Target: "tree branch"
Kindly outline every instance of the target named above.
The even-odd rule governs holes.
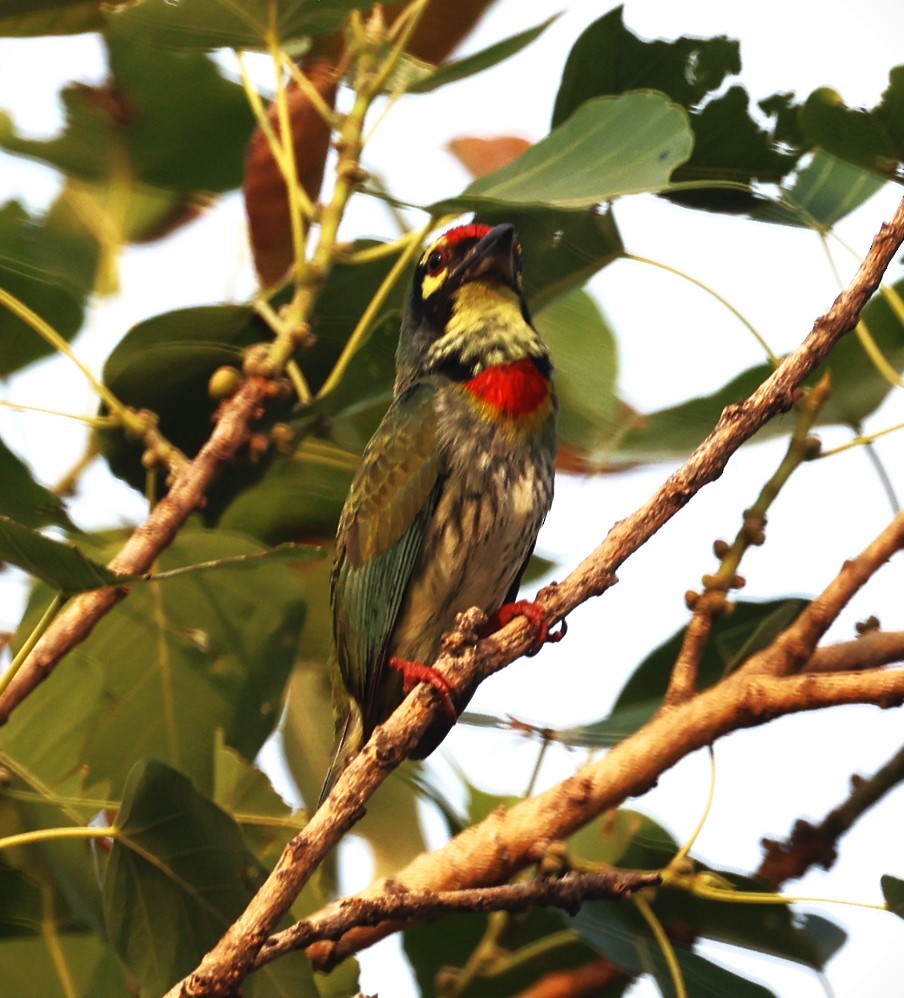
[[[692,752],[740,728],[759,726],[779,716],[850,703],[871,703],[888,708],[904,702],[904,670],[870,672],[773,676],[737,672],[683,704],[667,708],[632,736],[612,748],[606,756],[585,765],[572,776],[538,796],[522,801],[507,810],[499,808],[478,825],[467,828],[443,847],[415,858],[407,867],[391,876],[391,884],[407,890],[443,890],[506,881],[519,869],[536,861],[549,842],[565,839],[605,811],[621,805],[626,798],[642,795],[670,768]],[[309,951],[316,966],[325,969],[401,927],[396,923],[386,923],[375,928],[357,928],[335,943],[314,944]],[[378,896],[389,889],[389,883],[382,880],[361,893],[361,897]]]
[[[603,811],[645,791],[680,758],[738,728],[756,725],[779,715],[845,703],[899,704],[904,698],[904,671],[791,675],[754,674],[745,669],[686,702],[664,710],[636,734],[559,785],[467,829],[440,850],[419,856],[391,881],[398,889],[435,891],[505,882],[519,869],[538,858],[547,842],[565,838]],[[882,226],[854,279],[800,345],[746,401],[726,408],[713,432],[642,507],[612,528],[605,541],[560,584],[548,586],[537,597],[552,623],[614,583],[614,571],[707,484],[718,478],[737,449],[774,415],[788,410],[799,397],[799,385],[819,365],[842,335],[852,328],[904,238],[904,199],[890,222]],[[329,797],[302,832],[289,843],[258,895],[194,972],[167,992],[167,996],[229,995],[250,970],[259,950],[324,855],[362,814],[368,797],[420,738],[438,704],[432,688],[416,688],[344,771]],[[476,616],[469,611],[446,641],[437,664],[457,689],[468,689],[530,649],[535,636],[520,618],[475,645]],[[352,930],[340,942],[315,944],[310,951],[318,965],[328,967],[393,930],[395,922]],[[368,899],[388,892],[389,885],[382,881],[359,895]]]
[[[768,647],[748,660],[744,666],[744,670],[768,672],[779,675],[800,671],[813,654],[816,644],[852,597],[892,555],[904,548],[904,513],[899,513],[891,522],[859,556],[844,563],[840,572],[824,591],[811,602],[788,628]]]
[[[846,801],[831,811],[817,826],[802,819],[797,821],[788,840],[784,842],[763,838],[765,855],[756,874],[774,885],[803,876],[812,865],[817,864],[828,870],[836,860],[838,840],[847,832],[857,819],[892,789],[904,781],[904,746],[892,758],[869,779],[851,777],[852,792]]]
[[[849,671],[904,662],[904,631],[889,632],[871,631],[854,640],[816,649],[802,671],[809,672],[832,672]]]
[[[536,906],[559,907],[574,915],[584,901],[624,898],[645,887],[658,885],[661,881],[660,874],[611,869],[589,873],[568,872],[560,878],[540,878],[517,883],[460,890],[411,892],[390,890],[379,896],[367,898],[355,897],[339,900],[315,915],[269,937],[253,965],[257,969],[289,951],[306,948],[316,941],[336,939],[355,926],[376,925],[387,920],[433,919],[450,913],[503,911],[520,912]]]

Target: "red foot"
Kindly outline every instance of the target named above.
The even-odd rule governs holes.
[[[403,689],[406,694],[412,690],[418,683],[425,682],[432,686],[440,696],[443,707],[447,714],[454,720],[458,720],[458,712],[452,699],[453,687],[445,676],[432,667],[404,659],[391,657],[387,663],[390,668],[400,671],[403,675]]]
[[[502,606],[490,619],[488,625],[488,634],[506,625],[517,616],[524,616],[529,622],[536,632],[534,645],[528,654],[535,655],[545,643],[556,643],[564,637],[567,631],[567,623],[562,620],[558,631],[551,632],[546,612],[538,603],[528,600],[518,600]]]

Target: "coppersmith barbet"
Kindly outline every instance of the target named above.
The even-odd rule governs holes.
[[[460,612],[477,605],[491,618],[514,599],[553,495],[557,405],[548,350],[534,327],[522,292],[520,248],[512,225],[465,224],[449,230],[426,249],[418,263],[397,349],[394,400],[365,450],[340,518],[331,583],[333,629],[341,686],[337,700],[337,742],[321,799],[376,727],[403,701],[404,687],[425,676],[404,674],[409,663],[431,664],[438,655],[441,638]],[[422,759],[448,734],[453,718],[440,714],[413,753]],[[523,601],[511,606],[515,613],[526,609]]]

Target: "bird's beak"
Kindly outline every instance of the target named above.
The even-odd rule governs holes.
[[[492,276],[510,287],[516,286],[515,230],[513,225],[507,223],[497,225],[481,238],[460,263],[454,275],[458,283],[462,283]]]

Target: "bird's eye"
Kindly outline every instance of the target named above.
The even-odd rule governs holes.
[[[436,249],[428,255],[425,265],[426,273],[430,276],[435,276],[442,272],[446,266],[446,253],[441,249]]]

